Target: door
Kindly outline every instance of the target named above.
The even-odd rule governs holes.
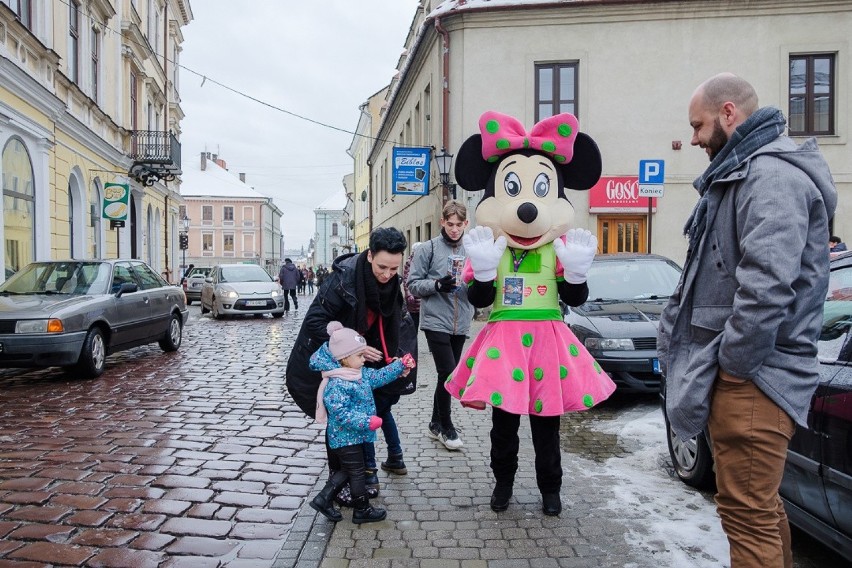
[[[647,252],[647,231],[646,226],[647,218],[643,216],[599,216],[598,221],[598,227],[597,234],[599,242],[599,253],[635,252],[642,253]]]
[[[151,310],[147,292],[140,290],[132,293],[123,293],[120,298],[113,297],[114,308],[110,323],[113,328],[112,346],[137,342],[147,335],[146,323],[150,320]],[[138,284],[129,262],[119,262],[114,265],[111,293],[115,294],[123,283],[129,283]]]

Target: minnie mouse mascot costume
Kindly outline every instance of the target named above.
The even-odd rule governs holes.
[[[456,180],[465,191],[486,191],[476,210],[477,226],[463,237],[467,259],[462,279],[468,284],[468,300],[479,309],[493,305],[490,318],[446,382],[445,388],[465,406],[481,409],[492,405],[491,466],[496,480],[490,504],[496,513],[508,509],[518,464],[520,415],[529,415],[535,458],[536,479],[545,515],[560,515],[562,472],[559,439],[560,417],[563,413],[587,409],[606,399],[616,387],[563,321],[559,300],[572,307],[584,303],[588,295],[586,276],[597,250],[597,238],[585,229],[571,229],[574,210],[563,189],[588,190],[600,179],[601,159],[596,143],[587,135],[579,132],[577,118],[567,112],[542,120],[528,134],[517,119],[489,110],[479,120],[480,133],[469,137],[459,150],[455,170]]]

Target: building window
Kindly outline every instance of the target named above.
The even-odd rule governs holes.
[[[28,150],[18,138],[12,138],[3,149],[2,163],[3,215],[5,246],[5,267],[16,271],[34,260],[35,229],[34,222],[35,197],[33,169]]]
[[[432,239],[432,232],[431,223],[425,223],[424,228],[425,236],[425,240],[428,240],[427,241]]]
[[[334,222],[333,224],[332,222],[331,236],[338,236],[338,223]]]
[[[31,0],[9,0],[7,3],[23,25],[32,31],[32,4]]]
[[[70,258],[76,258],[76,252],[74,246],[75,242],[74,225],[75,225],[74,218],[74,205],[73,190],[70,181],[68,187],[68,194],[67,198],[68,202],[68,226],[69,244]]]
[[[223,221],[228,224],[233,224],[234,220],[234,206],[223,206]]]
[[[556,114],[568,112],[577,115],[577,76],[578,62],[571,63],[535,64],[536,115],[535,122],[540,121]]]
[[[213,252],[213,233],[202,233],[202,251],[204,255],[208,256],[212,256]]]
[[[97,178],[92,184],[90,196],[90,242],[92,247],[91,252],[91,258],[96,259],[101,258],[101,251],[102,247],[101,238],[101,213],[102,201],[100,189],[100,182]]]
[[[130,105],[131,127],[132,130],[137,130],[138,122],[138,111],[137,88],[137,77],[135,73],[131,72],[130,77]]]
[[[185,218],[187,217],[186,210],[186,206],[184,205],[180,205],[179,207],[178,220],[180,221]]]
[[[223,250],[226,255],[233,255],[234,251],[234,234],[223,234]]]
[[[205,204],[202,208],[202,224],[213,224],[213,207]]]
[[[91,38],[91,63],[92,97],[97,103],[98,100],[99,67],[100,39],[100,32],[96,29],[92,29]]]
[[[789,135],[829,135],[835,133],[834,118],[835,90],[835,54],[790,55],[789,100]]]
[[[79,3],[75,0],[71,0],[68,4],[69,8],[69,38],[68,51],[69,79],[73,82],[79,84],[79,46],[80,16],[80,8]]]

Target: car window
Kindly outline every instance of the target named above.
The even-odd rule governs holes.
[[[829,286],[827,296],[823,308],[823,324],[818,344],[819,358],[827,363],[839,360],[850,361],[850,348],[842,349],[849,338],[849,332],[852,325],[852,265],[832,270],[829,277]]]
[[[109,272],[109,266],[99,262],[45,262],[29,264],[11,279],[0,286],[0,291],[9,294],[53,294],[74,295],[97,294],[104,293]]]
[[[587,279],[590,300],[600,299],[631,300],[666,297],[672,294],[680,278],[680,270],[673,265],[663,260],[625,260],[607,260],[595,261],[590,268]]]
[[[145,264],[140,262],[132,263],[132,267],[140,283],[140,289],[144,290],[148,290],[167,286],[160,276],[155,273],[152,269]]]
[[[123,283],[139,284],[134,276],[129,263],[117,263],[114,267],[113,272],[113,276],[111,289],[111,293],[117,293]]]
[[[272,282],[271,278],[262,268],[257,265],[247,264],[249,265],[224,266],[220,268],[219,282]]]

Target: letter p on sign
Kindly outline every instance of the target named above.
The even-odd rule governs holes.
[[[648,185],[652,184],[659,185],[664,185],[664,160],[640,160],[639,167],[639,185]]]

